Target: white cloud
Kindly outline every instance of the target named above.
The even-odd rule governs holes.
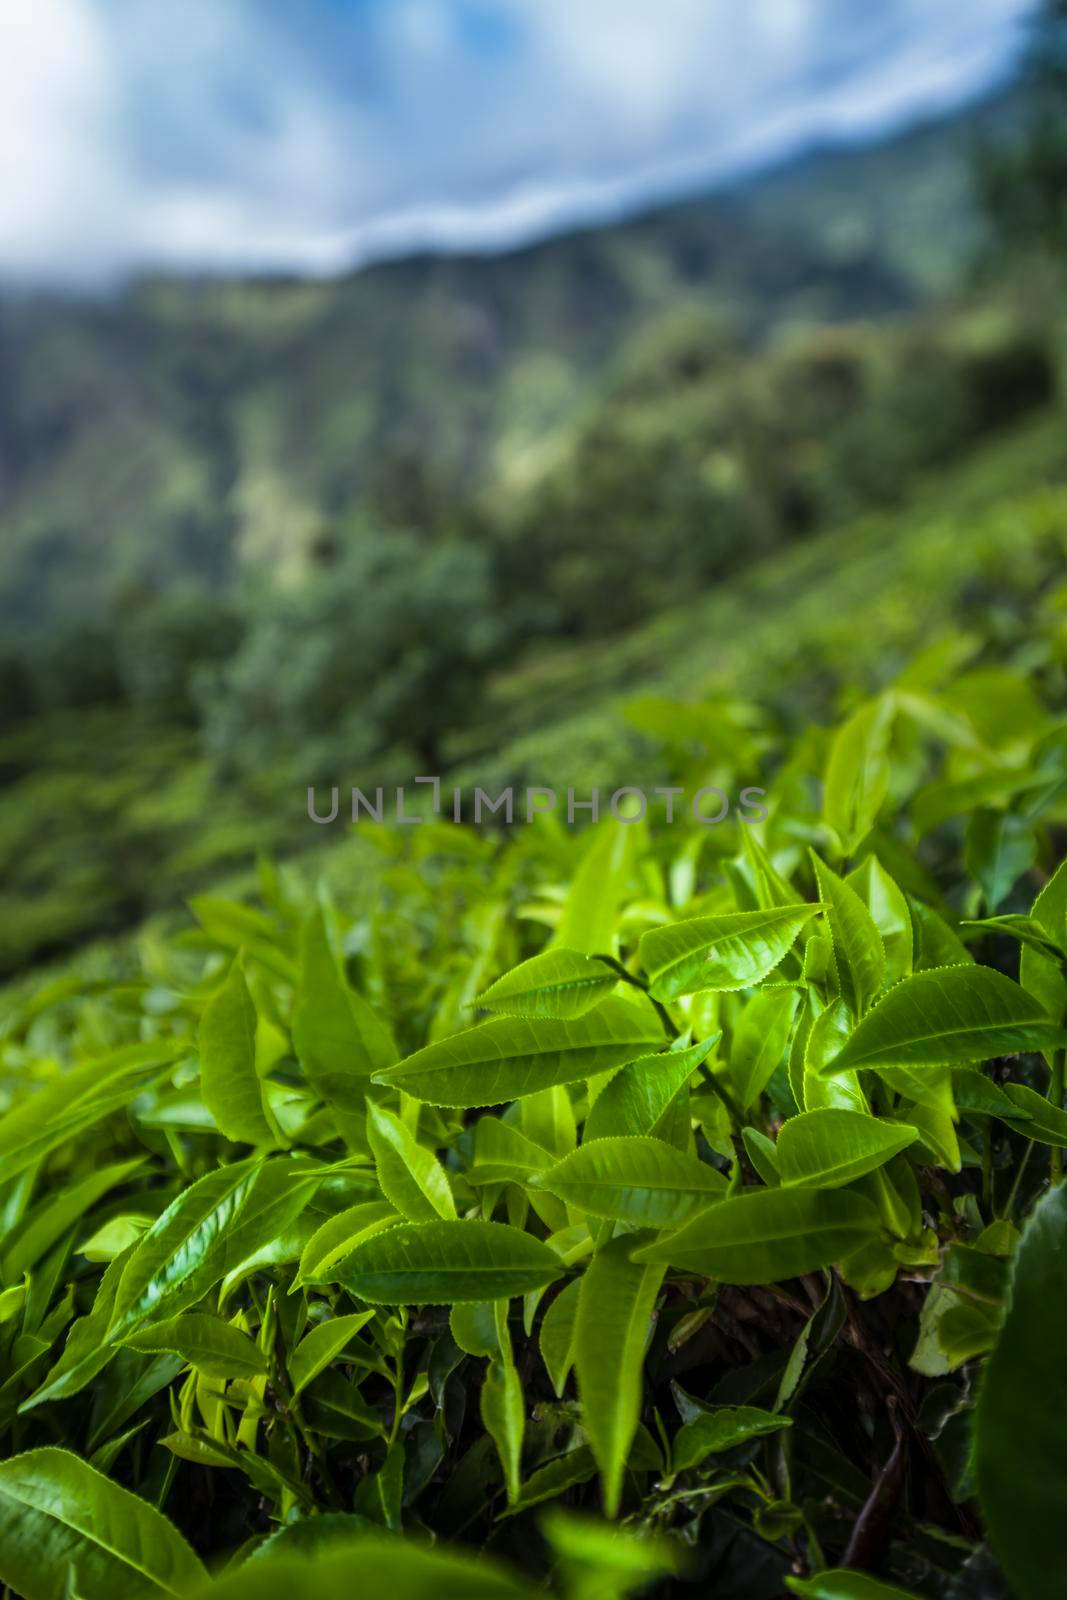
[[[79,252],[75,271],[110,253],[107,243],[110,232],[121,223],[128,187],[123,146],[118,125],[114,65],[100,20],[86,0],[7,0],[0,22],[0,264],[10,272],[47,273],[70,249]]]
[[[876,7],[838,0],[365,0],[303,0],[299,8],[269,0],[4,0],[0,16],[0,276],[80,286],[145,268],[327,272],[407,248],[492,248],[679,192],[818,137],[848,137],[948,104],[983,86],[1010,57],[1016,27],[1032,0],[884,0]]]

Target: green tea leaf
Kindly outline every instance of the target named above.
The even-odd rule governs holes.
[[[944,1252],[923,1303],[916,1346],[908,1365],[929,1377],[943,1376],[992,1348],[1004,1316],[1008,1283],[1007,1262],[983,1250],[954,1240]]]
[[[639,1419],[644,1357],[651,1330],[651,1321],[665,1269],[660,1263],[638,1264],[629,1258],[636,1239],[625,1236],[612,1240],[594,1257],[581,1281],[574,1334],[575,1367],[586,1432],[601,1475],[605,1515],[616,1517],[621,1497],[623,1472]]]
[[[745,1111],[759,1099],[781,1061],[789,1038],[798,1003],[798,991],[789,989],[770,989],[754,996],[745,1007],[733,1037],[729,1059],[730,1074],[740,1106]]]
[[[1027,945],[1020,954],[1020,983],[1023,988],[1037,999],[1047,1013],[1056,1020],[1067,1023],[1067,973],[1059,961]],[[1067,860],[1058,868],[1036,898],[1031,910],[1031,917],[1056,945],[1067,945]],[[1046,1057],[1051,1063],[1052,1051],[1046,1049]]]
[[[554,946],[520,964],[495,982],[475,1003],[481,1007],[502,1014],[524,1017],[572,1018],[582,1016],[610,993],[618,981],[617,976],[606,964],[572,950]]]
[[[605,822],[590,829],[582,856],[574,875],[552,946],[588,955],[612,952],[615,923],[633,861],[636,829],[634,825]]]
[[[326,1368],[335,1360],[377,1313],[370,1311],[347,1316],[333,1317],[313,1328],[306,1334],[289,1358],[288,1369],[294,1399]]]
[[[896,1119],[913,1128],[921,1145],[936,1164],[946,1167],[951,1172],[961,1171],[962,1158],[952,1110],[947,1106],[921,1101],[902,1108],[893,1114]]]
[[[981,932],[1003,933],[1015,939],[1025,948],[1052,961],[1057,966],[1061,965],[1065,953],[1055,945],[1041,922],[1034,917],[1023,914],[1006,914],[976,919],[965,919],[961,924],[962,928],[977,930]]]
[[[574,1332],[576,1323],[581,1280],[576,1278],[558,1293],[546,1311],[542,1324],[539,1342],[540,1352],[557,1397],[561,1399],[574,1359]]]
[[[860,1018],[881,988],[886,966],[885,953],[881,937],[870,913],[854,889],[813,854],[819,898],[825,903],[833,948],[835,966],[841,997],[855,1017]]]
[[[888,983],[894,983],[912,971],[914,960],[914,927],[906,896],[875,855],[867,855],[845,881],[860,897],[866,906],[881,938],[885,955],[885,978]]]
[[[433,1152],[420,1145],[401,1121],[391,1112],[373,1103],[367,1103],[367,1136],[375,1161],[379,1184],[386,1199],[409,1221],[431,1220],[436,1217],[456,1218],[456,1209],[447,1176]]]
[[[368,1518],[357,1513],[328,1512],[282,1526],[255,1547],[247,1557],[248,1562],[275,1562],[280,1558],[298,1555],[305,1559],[335,1555],[355,1539],[380,1534],[380,1528]]]
[[[541,1529],[557,1559],[565,1570],[576,1571],[580,1581],[587,1574],[593,1581],[595,1595],[604,1595],[607,1587],[613,1600],[646,1589],[651,1579],[679,1573],[685,1563],[674,1541],[666,1537],[608,1523],[601,1519],[553,1508],[541,1518]],[[640,1466],[649,1471],[651,1464],[646,1456]],[[579,1593],[589,1592],[583,1583]]]
[[[1067,1372],[1062,1359],[1061,1336],[1062,1308],[1067,1298],[1067,1190],[1062,1185],[1045,1194],[1024,1229],[1011,1272],[1008,1312],[982,1378],[975,1418],[975,1457],[979,1494],[991,1546],[1021,1600],[1057,1600],[1062,1592],[1062,1508],[1067,1498],[1067,1455],[1064,1450],[1062,1420],[1067,1402]]]
[[[1042,1095],[1024,1085],[1006,1082],[1004,1092],[1014,1108],[1014,1116],[1003,1119],[1018,1125],[1025,1137],[1056,1147],[1067,1147],[1067,1112],[1056,1107]]]
[[[783,1188],[743,1191],[704,1211],[673,1234],[635,1251],[635,1261],[664,1263],[728,1283],[741,1285],[771,1283],[812,1271],[841,1260],[881,1230],[877,1212],[868,1200],[846,1190]]]
[[[266,1374],[269,1370],[266,1360],[250,1336],[218,1317],[202,1313],[186,1313],[166,1321],[157,1321],[139,1329],[128,1342],[140,1351],[174,1353],[206,1376],[219,1379],[248,1378]]]
[[[832,742],[824,780],[823,819],[837,836],[842,854],[851,854],[871,830],[888,792],[889,781],[888,746],[894,711],[893,699],[887,694],[860,707],[836,732]]]
[[[235,963],[224,983],[212,997],[204,1011],[200,1029],[201,1094],[218,1127],[229,1140],[268,1146],[277,1142],[264,1110],[263,1086],[256,1070],[256,1010],[240,967]]]
[[[1030,868],[1036,858],[1037,845],[1032,826],[1011,812],[980,808],[971,813],[967,827],[964,848],[964,861],[969,873],[980,885],[988,912],[995,912],[1020,876]]]
[[[754,1438],[766,1436],[793,1425],[790,1418],[751,1407],[720,1407],[700,1415],[682,1426],[672,1442],[672,1470],[677,1473],[700,1466],[708,1456],[732,1449]]]
[[[310,1237],[302,1252],[296,1284],[330,1282],[332,1268],[355,1248],[363,1238],[400,1222],[400,1216],[387,1201],[374,1200],[355,1205],[327,1219]]]
[[[368,1302],[405,1305],[440,1304],[508,1298],[544,1287],[564,1273],[560,1258],[546,1245],[514,1227],[489,1221],[461,1220],[401,1224],[384,1234],[366,1239],[339,1265],[337,1279],[357,1297]]]
[[[850,1036],[853,1018],[843,1000],[834,999],[816,1018],[809,1032],[806,1044],[801,1085],[804,1108],[810,1111],[834,1106],[867,1114],[868,1103],[857,1073],[848,1069],[829,1077],[825,1071],[835,1059]]]
[[[503,1470],[508,1504],[514,1507],[521,1491],[521,1459],[525,1425],[525,1404],[520,1378],[512,1362],[494,1359],[489,1362],[480,1397],[480,1412],[483,1423],[496,1446]]]
[[[389,1071],[375,1074],[375,1081],[402,1090],[431,1105],[465,1107],[493,1105],[517,1099],[554,1086],[580,1081],[624,1064],[664,1039],[662,1025],[652,1010],[611,995],[585,1016],[569,1019],[527,1019],[506,1017],[492,1020],[421,1049]]]
[[[131,1246],[108,1265],[99,1285],[91,1312],[75,1321],[69,1331],[63,1352],[40,1385],[20,1406],[20,1412],[25,1412],[42,1403],[66,1398],[81,1391],[108,1363],[116,1353],[115,1347],[107,1344],[105,1339],[121,1277],[134,1247]]]
[[[974,958],[947,922],[936,912],[919,900],[911,899],[909,905],[913,919],[915,943],[914,968],[915,972],[972,963]]]
[[[480,1119],[475,1129],[474,1160],[468,1176],[471,1183],[476,1185],[506,1182],[524,1182],[531,1174],[545,1171],[553,1165],[552,1155],[540,1145],[535,1143],[510,1124],[495,1116],[485,1116]]]
[[[675,1225],[726,1194],[727,1181],[719,1171],[694,1157],[658,1140],[631,1136],[598,1139],[579,1148],[533,1181],[575,1208],[602,1218],[612,1218],[638,1226],[659,1227]]]
[[[211,895],[204,894],[191,897],[187,903],[209,937],[225,949],[244,951],[286,983],[295,983],[297,974],[294,964],[286,948],[287,941],[280,935],[277,924],[267,915],[239,902]]]
[[[640,1057],[620,1069],[603,1088],[591,1107],[583,1132],[583,1143],[611,1136],[651,1134],[675,1098],[721,1037],[717,1032],[696,1044]]]
[[[515,1515],[531,1507],[561,1497],[568,1489],[587,1482],[597,1474],[597,1463],[588,1445],[579,1445],[554,1458],[533,1472],[521,1487],[518,1495],[505,1515]]]
[[[306,923],[302,935],[299,997],[292,1020],[293,1045],[308,1082],[334,1114],[345,1141],[359,1149],[363,1134],[367,1082],[372,1073],[390,1067],[398,1057],[390,1032],[368,1003],[345,982],[331,949],[322,907]]]
[[[197,1302],[235,1266],[279,1232],[299,1214],[322,1175],[302,1171],[303,1163],[281,1160],[263,1162],[249,1160],[208,1174],[177,1197],[143,1236],[127,1262],[116,1297],[107,1337],[111,1342],[126,1340],[146,1321],[174,1316]]]
[[[453,1339],[461,1351],[479,1357],[489,1357],[502,1361],[511,1360],[511,1347],[507,1324],[507,1302],[484,1301],[480,1302],[462,1302],[453,1305],[449,1315],[449,1328]]]
[[[842,1050],[823,1070],[834,1074],[847,1069],[966,1064],[996,1056],[1067,1043],[1067,1032],[1049,1019],[1040,1004],[1008,978],[990,968],[959,966],[916,972],[887,993],[857,1027]]]
[[[5,1282],[13,1282],[34,1266],[74,1223],[82,1218],[105,1195],[145,1168],[145,1160],[136,1159],[106,1166],[44,1201],[30,1212],[21,1225],[12,1231],[5,1241],[0,1274]]]
[[[849,1109],[823,1108],[805,1112],[787,1121],[781,1129],[777,1143],[778,1166],[783,1186],[800,1185],[834,1188],[850,1183],[885,1163],[916,1139],[915,1127],[885,1122]]]
[[[709,991],[729,991],[758,985],[793,946],[803,926],[822,909],[821,905],[800,904],[702,917],[645,932],[640,941],[641,963],[648,976],[653,997],[669,1002],[684,995]]]
[[[362,1533],[338,1542],[338,1548],[315,1554],[286,1554],[283,1548],[241,1564],[195,1595],[194,1600],[284,1600],[351,1600],[352,1595],[389,1596],[391,1600],[536,1600],[543,1592],[484,1556],[463,1554],[441,1548],[429,1549],[390,1535]]]
[[[954,1101],[962,1114],[992,1115],[1012,1123],[1029,1121],[1031,1114],[1013,1100],[1008,1093],[983,1074],[973,1069],[960,1068],[953,1070],[952,1079]]]
[[[551,1154],[557,1159],[574,1148],[577,1141],[577,1126],[573,1107],[566,1087],[557,1085],[522,1098],[518,1106],[517,1125],[525,1138]]]
[[[770,1187],[778,1187],[781,1182],[777,1159],[777,1147],[774,1141],[754,1127],[747,1126],[742,1129],[742,1138],[746,1153],[753,1168],[764,1184]]]
[[[76,1138],[117,1111],[125,1111],[139,1092],[158,1079],[183,1052],[182,1046],[165,1040],[124,1046],[63,1073],[57,1080],[34,1092],[4,1114],[0,1128],[0,1184],[7,1183],[72,1138]]]
[[[44,1446],[0,1463],[0,1579],[26,1600],[60,1600],[69,1594],[71,1577],[86,1600],[112,1595],[128,1600],[157,1600],[161,1596],[183,1596],[207,1579],[205,1569],[183,1537],[154,1506],[115,1483],[69,1451]]]

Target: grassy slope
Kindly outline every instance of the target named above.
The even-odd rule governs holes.
[[[622,708],[636,695],[657,694],[685,701],[720,695],[768,699],[792,727],[827,719],[845,681],[853,694],[891,678],[908,657],[953,620],[995,634],[999,607],[1026,605],[1067,569],[1067,449],[1060,415],[989,446],[964,466],[931,482],[920,499],[892,514],[872,516],[799,545],[615,642],[544,652],[495,684],[490,737],[456,752],[455,781],[462,784],[545,783],[559,788],[659,780],[656,749],[628,725]],[[300,870],[321,871],[344,893],[355,888],[377,856],[361,839],[307,823],[300,786],[267,782],[258,797],[211,790],[206,768],[191,749],[162,751],[157,762],[121,768],[105,730],[81,729],[81,746],[49,742],[54,764],[27,783],[0,795],[1,953],[10,971],[36,944],[90,937],[110,920],[118,928],[212,881],[248,887],[248,864],[257,848],[297,856]],[[80,840],[56,833],[62,861],[47,851],[48,809],[63,784],[76,791],[85,826]],[[140,851],[149,853],[155,893],[143,905],[115,903]],[[70,761],[74,748],[88,761],[90,747],[109,752],[99,791]],[[126,786],[126,830],[108,835],[109,806]],[[366,786],[409,773],[338,773],[338,780]],[[18,882],[18,869],[40,849],[37,886]],[[106,942],[85,958],[87,967],[110,964],[116,947]],[[92,896],[105,894],[103,924]]]
[[[686,700],[719,693],[781,696],[785,673],[791,679],[783,697],[796,717],[824,713],[827,680],[848,664],[862,692],[862,679],[883,680],[944,621],[984,607],[1002,576],[1018,561],[1025,582],[1026,560],[1043,538],[1046,521],[1067,527],[1067,454],[1062,415],[1055,414],[989,446],[952,472],[931,479],[916,499],[897,510],[866,517],[784,550],[682,608],[672,609],[622,640],[548,652],[500,680],[496,692],[499,769],[513,774],[538,761],[546,782],[565,775],[567,760],[584,746],[588,754],[578,769],[584,781],[607,781],[618,772],[623,703],[637,694],[654,693]],[[603,750],[602,764],[596,770],[588,758]]]

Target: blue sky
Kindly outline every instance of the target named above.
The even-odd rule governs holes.
[[[328,273],[413,249],[493,249],[637,209],[819,141],[856,139],[960,102],[1008,71],[1031,0],[3,0],[0,15],[0,279],[92,287],[143,270]]]

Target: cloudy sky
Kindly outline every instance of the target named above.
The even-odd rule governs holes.
[[[620,214],[824,138],[856,138],[970,97],[1008,71],[1031,0],[0,0],[0,278],[92,286],[141,269],[327,272],[416,248],[497,248],[565,226]]]

